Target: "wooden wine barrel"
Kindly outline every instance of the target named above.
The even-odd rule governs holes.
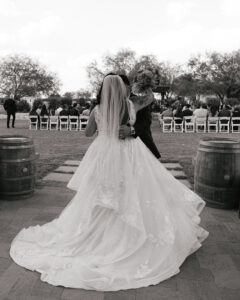
[[[195,163],[194,178],[194,191],[198,194],[206,201],[208,205],[214,207],[231,209],[237,207],[240,200],[240,144],[238,140],[223,138],[205,138],[200,141]]]
[[[36,172],[36,167],[35,162],[38,156],[35,152],[33,141],[31,138],[23,136],[18,136],[16,135],[12,136],[0,136],[0,197],[9,198],[17,198],[18,196],[29,195],[33,193],[35,184]]]

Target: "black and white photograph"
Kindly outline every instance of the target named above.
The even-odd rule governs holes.
[[[0,300],[240,300],[240,13],[240,2],[236,0],[98,0],[40,0],[0,0]]]

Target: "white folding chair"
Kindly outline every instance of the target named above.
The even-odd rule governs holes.
[[[230,127],[230,117],[219,117],[219,132],[222,132],[229,133]]]
[[[49,126],[49,117],[47,116],[40,116],[40,130],[48,130]]]
[[[192,116],[185,116],[184,119],[184,131],[187,133],[194,133],[195,131],[195,126],[194,117]]]
[[[173,128],[173,117],[163,117],[163,124],[162,122],[163,127],[163,131],[164,133],[168,132],[172,132]]]
[[[78,116],[69,116],[69,129],[70,131],[74,130],[78,130],[79,128],[79,120]]]
[[[29,118],[29,129],[32,130],[37,130],[38,128],[38,116],[34,115],[30,115]]]
[[[59,126],[59,121],[58,116],[50,116],[49,121],[49,130],[58,130]]]
[[[59,116],[59,127],[60,131],[67,131],[69,128],[69,120],[68,116]]]
[[[90,116],[80,116],[79,121],[79,130],[81,131],[85,130],[86,127],[88,123],[89,117]]]
[[[232,133],[239,133],[240,131],[240,117],[232,117],[231,122],[231,129]]]
[[[195,121],[196,131],[197,132],[204,132],[205,134],[206,130],[206,125],[207,121],[206,117],[196,117]]]
[[[219,121],[218,117],[208,117],[207,123],[208,131],[209,133],[214,132],[218,132],[218,127]]]
[[[183,119],[178,117],[174,117],[173,122],[173,131],[176,132],[183,132]]]
[[[163,122],[163,121],[160,114],[158,115],[158,119],[160,127],[161,129]]]

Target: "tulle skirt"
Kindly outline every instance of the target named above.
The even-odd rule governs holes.
[[[90,146],[76,172],[67,186],[76,191],[75,196],[56,219],[41,226],[34,226],[22,229],[12,242],[10,254],[14,261],[21,266],[41,273],[41,280],[54,285],[103,291],[112,291],[142,287],[158,283],[178,273],[181,265],[187,256],[196,251],[209,233],[199,226],[200,220],[199,214],[204,207],[205,203],[202,199],[173,177],[157,159],[151,153],[139,138],[134,139],[116,140],[99,135]]]

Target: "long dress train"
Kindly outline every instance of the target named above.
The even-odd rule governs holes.
[[[110,139],[99,129],[99,134],[90,146],[76,172],[68,184],[69,188],[76,190],[75,196],[56,219],[42,226],[32,226],[26,229],[22,229],[12,242],[10,254],[16,263],[28,269],[37,271],[41,273],[41,280],[54,285],[61,285],[67,287],[107,291],[136,288],[156,284],[178,273],[181,265],[187,256],[196,251],[209,233],[199,226],[200,220],[199,214],[204,207],[205,203],[202,199],[173,177],[165,168],[152,154],[139,138],[122,140]]]

